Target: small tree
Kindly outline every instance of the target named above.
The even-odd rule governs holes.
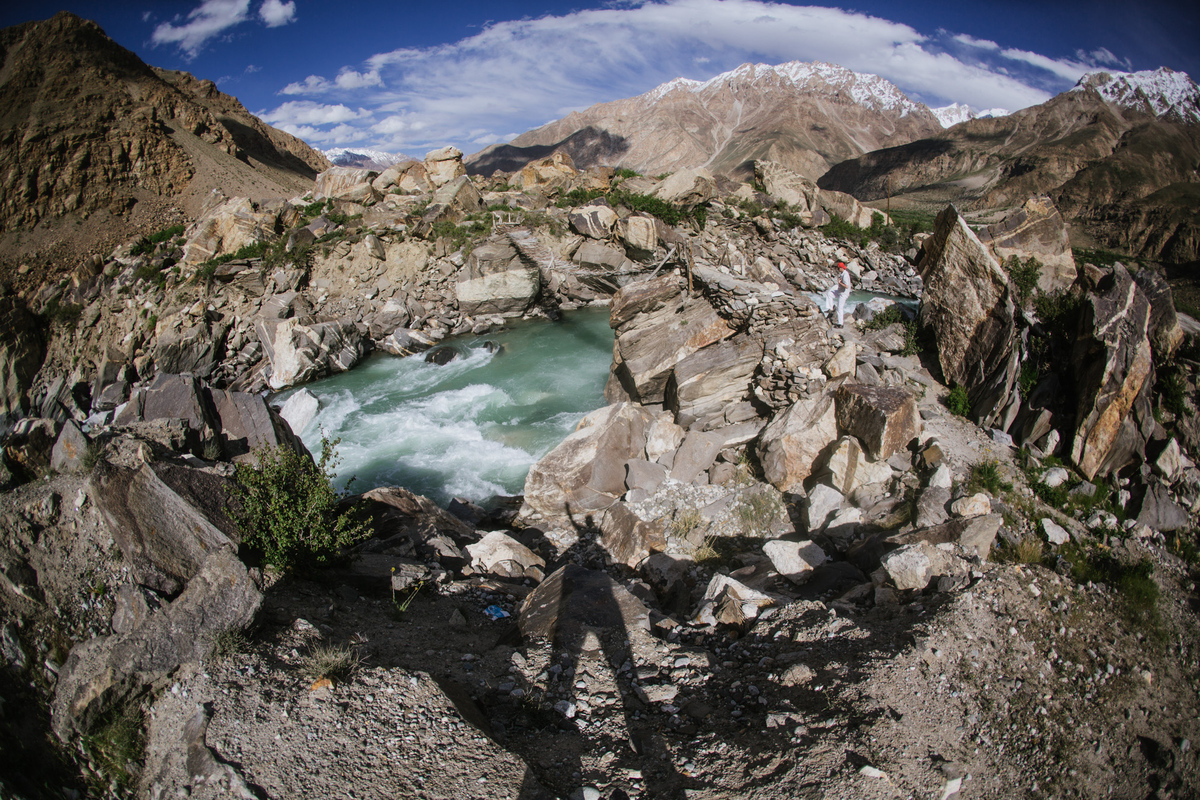
[[[351,513],[339,510],[339,501],[348,493],[336,491],[331,481],[338,461],[334,449],[338,441],[322,438],[321,458],[317,463],[285,446],[256,450],[257,465],[239,464],[236,468],[234,494],[240,505],[233,508],[233,514],[243,534],[243,544],[262,553],[264,562],[286,570],[324,564],[346,547],[369,535],[369,521],[357,521]]]

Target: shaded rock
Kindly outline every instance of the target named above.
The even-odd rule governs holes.
[[[844,495],[848,495],[860,486],[884,482],[892,477],[892,468],[884,461],[870,461],[857,439],[851,436],[844,436],[836,443],[830,456],[827,465],[831,485]]]
[[[841,507],[844,496],[835,489],[824,484],[817,484],[809,493],[803,510],[803,520],[807,530],[811,533],[818,532]]]
[[[601,544],[616,562],[635,568],[653,552],[665,550],[666,546],[665,530],[666,524],[665,520],[643,521],[624,503],[618,502],[606,510],[600,518]]]
[[[235,523],[228,517],[229,481],[210,472],[167,464],[145,464],[135,470],[101,461],[88,479],[87,492],[101,514],[139,583],[167,595],[173,595],[197,573],[209,555],[224,548],[236,550],[241,535]]]
[[[675,613],[681,613],[689,610],[690,594],[688,583],[688,567],[692,562],[660,552],[652,552],[638,567],[639,573],[653,589],[660,602],[661,607]]]
[[[638,458],[644,450],[650,414],[639,406],[628,403],[617,403],[594,411],[583,418],[576,430],[549,453],[532,466],[525,482],[522,516],[578,516],[610,507],[625,491],[625,464],[631,459]]]
[[[460,566],[467,560],[463,547],[480,538],[473,527],[425,497],[399,487],[378,487],[354,498],[353,508],[361,521],[370,518],[374,537],[360,546],[360,551],[426,559],[435,559],[451,566]]]
[[[45,347],[41,326],[22,300],[9,296],[0,297],[0,432],[4,432],[28,407],[27,393],[44,359]]]
[[[458,352],[455,348],[447,346],[448,347],[438,347],[426,353],[423,360],[427,363],[431,363],[439,366],[443,366],[452,362],[459,356]]]
[[[702,473],[711,467],[720,451],[725,445],[725,436],[721,431],[703,432],[694,430],[687,433],[672,462],[670,477],[683,483],[691,483]]]
[[[805,582],[815,568],[826,562],[827,557],[820,547],[808,540],[795,542],[778,539],[765,543],[762,550],[768,557],[777,572],[796,584]]]
[[[1007,274],[952,206],[938,215],[934,234],[925,244],[926,259],[922,263],[923,294],[919,314],[920,324],[932,331],[937,344],[938,358],[946,383],[965,387],[971,401],[972,419],[983,427],[992,427],[1012,397],[1019,363],[1019,353],[1016,346],[1016,306]]]
[[[469,555],[469,565],[474,572],[491,574],[509,578],[520,578],[529,577],[540,580],[545,561],[515,539],[500,531],[486,533],[478,542],[466,545],[464,549]]]
[[[111,626],[114,633],[119,635],[130,633],[142,624],[152,612],[161,607],[160,597],[144,587],[132,584],[127,584],[120,587],[114,595],[114,610],[111,620]]]
[[[208,441],[218,429],[219,425],[204,394],[204,386],[200,380],[190,375],[159,374],[149,387],[138,389],[113,420],[115,425],[131,425],[138,422],[171,419],[183,419],[195,438],[188,444],[194,448],[199,447],[201,442]]]
[[[986,226],[978,233],[979,240],[992,251],[998,262],[1003,263],[1012,256],[1024,261],[1031,257],[1042,264],[1036,287],[1046,294],[1059,294],[1071,286],[1076,279],[1077,269],[1071,248],[1067,226],[1049,196],[1030,197],[1023,206],[997,223]]]
[[[626,330],[629,323],[639,315],[652,313],[682,295],[683,285],[679,277],[673,274],[668,274],[631,283],[623,287],[610,299],[610,327],[617,331]]]
[[[581,269],[605,272],[611,272],[621,270],[628,260],[623,250],[597,241],[587,240],[575,252],[573,259]]]
[[[1168,483],[1172,483],[1182,476],[1185,470],[1194,466],[1193,462],[1183,454],[1177,439],[1172,438],[1154,460],[1153,467],[1154,472],[1164,478]]]
[[[52,420],[26,418],[17,423],[10,438],[4,443],[3,458],[12,467],[23,473],[26,479],[43,475],[50,467],[54,445],[57,439],[59,430],[58,424]]]
[[[921,434],[922,424],[914,395],[905,388],[893,386],[868,386],[844,382],[836,391],[836,413],[838,427],[859,440],[873,460],[884,461],[907,446],[910,441]]]
[[[422,218],[422,222],[431,226],[436,222],[449,220],[456,223],[462,221],[467,215],[480,212],[485,210],[482,197],[469,177],[462,175],[449,181],[435,190],[428,208]]]
[[[170,320],[158,327],[163,331],[156,338],[153,354],[155,365],[158,371],[165,373],[190,373],[202,378],[209,377],[225,356],[225,344],[229,328],[229,322],[212,322],[202,319],[194,324],[181,326],[177,331],[169,328]]]
[[[798,490],[812,472],[813,465],[824,449],[837,438],[836,410],[833,395],[829,393],[804,396],[781,413],[777,413],[761,434],[757,448],[765,479],[781,491],[792,492]]]
[[[668,476],[667,468],[659,464],[642,459],[632,459],[626,463],[626,488],[631,491],[640,490],[645,493],[643,497],[653,493]]]
[[[551,574],[522,603],[518,617],[518,626],[522,636],[575,646],[582,641],[588,629],[617,632],[621,637],[636,629],[649,630],[649,612],[640,600],[602,571],[591,570],[569,564]]]
[[[259,395],[219,389],[208,389],[207,394],[215,412],[219,439],[224,456],[234,461],[256,461],[253,454],[256,450],[280,447],[285,447],[307,458],[311,457],[306,447],[282,417],[267,405],[266,401]]]
[[[1161,359],[1169,358],[1186,337],[1176,311],[1171,287],[1160,273],[1149,269],[1142,269],[1137,272],[1134,279],[1147,298],[1151,306],[1148,328],[1151,343],[1155,353]]]
[[[72,420],[67,420],[62,428],[51,452],[50,461],[50,468],[58,473],[79,472],[83,467],[83,460],[89,445],[89,440]]]
[[[1150,395],[1154,381],[1152,355],[1148,332],[1150,303],[1123,266],[1117,263],[1084,300],[1079,332],[1071,356],[1078,402],[1071,460],[1088,480],[1108,474],[1144,457],[1145,447],[1154,429]]]
[[[227,630],[244,628],[252,622],[263,598],[244,566],[229,549],[223,548],[208,554],[180,597],[150,615],[128,634],[96,638],[74,647],[60,672],[51,707],[51,722],[56,735],[66,743],[74,732],[86,733],[98,719],[123,699],[164,678],[183,663],[205,658],[216,635]]]
[[[748,621],[756,619],[763,610],[777,604],[777,599],[770,595],[753,589],[728,576],[717,574],[712,577],[703,597],[692,618],[695,622],[707,625],[725,624],[739,627]]]
[[[940,525],[950,519],[946,507],[951,498],[951,492],[949,487],[931,486],[921,492],[917,499],[914,524],[919,528]]]
[[[1190,522],[1188,512],[1172,499],[1166,486],[1157,482],[1151,482],[1146,487],[1137,510],[1137,522],[1159,532],[1170,532],[1187,528]]]

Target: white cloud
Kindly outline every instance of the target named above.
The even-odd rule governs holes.
[[[295,21],[296,17],[296,5],[294,1],[284,2],[280,0],[264,0],[259,9],[259,18],[269,27],[279,27]]]
[[[363,109],[355,111],[344,105],[327,105],[309,101],[291,101],[280,106],[267,114],[261,115],[264,120],[273,125],[327,125],[369,118],[371,113]]]
[[[411,151],[454,143],[460,146],[511,138],[507,131],[535,128],[555,109],[581,109],[600,102],[638,95],[678,76],[703,80],[747,62],[825,61],[887,78],[912,97],[936,106],[958,101],[979,108],[1001,107],[1017,109],[1041,102],[1066,89],[1088,68],[1084,60],[1058,60],[947,30],[924,34],[907,25],[857,12],[756,0],[637,0],[557,15],[489,23],[474,35],[452,43],[377,53],[360,64],[344,66],[333,78],[313,74],[280,90],[283,95],[310,97],[353,91],[354,103],[373,113],[344,122],[356,135],[343,144]]]
[[[384,85],[377,70],[358,72],[344,67],[339,73],[334,83],[338,89],[350,90]]]
[[[194,57],[209,40],[220,35],[229,29],[247,20],[250,0],[205,0],[199,6],[188,13],[186,23],[177,26],[165,21],[156,27],[151,37],[152,44],[178,44],[181,50],[190,57]]]

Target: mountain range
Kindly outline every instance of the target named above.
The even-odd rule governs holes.
[[[906,97],[896,86],[878,76],[861,74],[833,64],[791,62],[779,65],[747,64],[703,82],[679,78],[633,98],[598,104],[518,136],[508,144],[491,146],[467,159],[468,171],[485,175],[497,170],[510,171],[558,149],[568,152],[579,167],[607,164],[653,174],[700,166],[735,177],[750,178],[756,158],[776,161],[813,180],[835,164],[877,149],[935,135],[943,127],[931,109]]]
[[[818,180],[820,187],[846,192],[864,201],[883,200],[935,210],[951,201],[965,209],[1004,208],[1019,204],[1032,195],[1050,195],[1066,218],[1075,221],[1100,244],[1139,256],[1175,262],[1200,260],[1200,106],[1200,91],[1186,74],[1163,69],[1138,73],[1092,73],[1084,76],[1074,88],[1043,103],[1003,117],[968,120],[933,136],[848,159],[832,167]]]

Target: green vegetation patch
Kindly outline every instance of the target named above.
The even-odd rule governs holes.
[[[172,239],[183,234],[185,230],[184,225],[178,224],[161,230],[146,236],[141,237],[131,250],[131,256],[147,255],[153,253],[158,244]]]
[[[340,502],[347,494],[334,489],[332,481],[338,460],[335,454],[336,442],[323,437],[321,457],[317,463],[284,446],[256,450],[257,465],[238,464],[235,473],[234,497],[238,503],[231,509],[243,535],[242,545],[261,555],[263,562],[286,571],[322,565],[339,556],[343,549],[370,535],[370,520],[357,520],[351,512],[340,509]]]

